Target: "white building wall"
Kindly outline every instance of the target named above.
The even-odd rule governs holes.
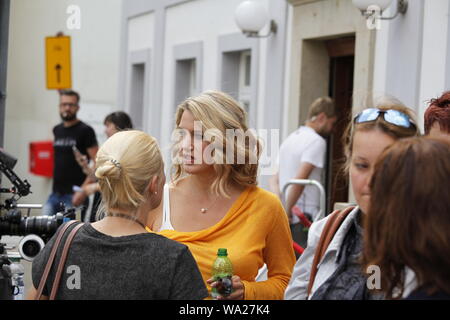
[[[450,90],[445,86],[446,76],[450,71],[446,68],[446,64],[448,43],[450,35],[448,34],[449,24],[449,0],[431,0],[425,1],[423,45],[422,50],[422,64],[420,84],[420,92],[419,101],[417,101],[417,110],[419,122],[424,133],[423,122],[423,115],[429,104],[430,99],[439,97],[445,90]]]
[[[449,42],[449,14],[450,2],[446,0],[410,0],[408,10],[404,16],[400,15],[395,19],[390,21],[385,20],[381,21],[381,29],[377,31],[374,76],[374,97],[386,95],[396,97],[416,112],[419,127],[423,133],[423,115],[428,105],[430,99],[438,97],[446,90],[446,77],[449,72],[447,65]],[[395,4],[392,4],[382,16],[392,16],[395,12]],[[412,30],[407,25],[414,25],[416,29]]]
[[[128,19],[128,50],[129,52],[141,50],[146,49],[151,49],[154,41],[154,27],[155,21],[154,12],[144,14]]]
[[[290,121],[289,117],[290,103],[290,99],[289,101],[291,87],[289,82],[291,78],[291,74],[288,70],[292,70],[292,59],[295,57],[292,57],[293,17],[294,10],[292,5],[288,5],[287,22],[286,40],[285,61],[285,68],[286,72],[284,74],[284,89],[283,96],[284,94],[283,109],[282,124],[280,130],[280,138],[283,142],[288,136],[290,134],[289,129],[289,125]]]
[[[125,99],[122,103],[122,108],[133,118],[135,128],[139,129],[146,130],[148,125],[148,99],[152,84],[150,80],[151,73],[154,72],[154,65],[151,64],[154,44],[155,24],[155,12],[148,12],[136,16],[130,17],[126,22],[126,57],[125,56],[126,64],[125,81],[121,82],[125,87],[119,87],[119,91],[123,90],[122,94],[124,95]],[[143,108],[142,114],[136,116],[131,109],[132,92],[131,88],[132,78],[132,64],[144,64],[144,69]],[[143,123],[141,128],[136,122],[139,116],[144,117],[140,121]],[[136,56],[138,56],[137,61],[136,60]]]
[[[31,184],[33,193],[20,201],[22,203],[44,203],[51,191],[51,179],[35,176],[29,173],[29,142],[53,139],[52,127],[60,122],[58,107],[59,100],[56,90],[46,90],[45,57],[45,37],[55,35],[59,30],[72,37],[72,85],[74,90],[80,92],[82,101],[79,116],[82,120],[94,126],[98,134],[100,142],[104,141],[103,120],[107,113],[118,108],[116,104],[119,57],[119,47],[121,0],[41,0],[37,1],[15,0],[11,2],[8,66],[7,75],[7,93],[5,123],[5,149],[19,159],[15,171],[23,179],[27,179]],[[66,12],[68,5],[77,5],[81,10],[81,30],[68,30],[66,23],[69,16]]]
[[[380,29],[376,31],[375,54],[374,63],[373,88],[374,98],[376,99],[385,95],[386,93],[386,84],[387,66],[388,52],[389,32],[390,22],[386,20],[380,20]],[[387,16],[393,16],[395,7],[391,5],[390,7],[385,10],[384,14]]]
[[[219,89],[219,61],[218,40],[220,36],[224,35],[242,33],[235,23],[234,16],[235,10],[242,0],[198,0],[186,2],[167,8],[166,15],[164,53],[164,69],[162,111],[162,117],[163,129],[161,146],[167,149],[170,145],[170,134],[174,126],[175,103],[174,98],[175,78],[173,48],[177,45],[198,42],[203,42],[203,71],[202,78],[200,92],[211,89]],[[254,85],[262,86],[264,82],[265,59],[262,58],[264,50],[260,50],[258,80]],[[258,110],[260,107],[263,96],[261,92],[258,97]],[[268,0],[259,1],[268,8]]]
[[[385,86],[387,94],[395,97],[417,112],[417,108],[420,95],[420,89],[422,65],[422,54],[424,31],[424,9],[426,0],[410,0],[406,14],[397,17],[389,22],[388,48],[386,76],[385,78],[386,84]]]
[[[257,112],[255,122],[257,128],[267,129],[264,124],[264,119],[271,116],[264,111],[264,105],[266,102],[266,92],[265,88],[268,75],[267,74],[267,60],[271,58],[267,54],[268,38],[262,38],[259,40],[260,42],[259,59],[258,82],[252,85],[257,85],[259,89],[257,99]],[[279,105],[277,106],[272,106],[271,111],[275,113],[281,113],[283,108]],[[259,33],[264,35],[269,32],[265,30],[269,27],[267,26]],[[268,6],[265,7],[268,8]]]
[[[174,124],[175,109],[179,99],[184,95],[185,87],[176,93],[175,89],[183,83],[180,77],[175,79],[175,72],[184,72],[177,68],[177,61],[196,58],[197,82],[193,94],[210,89],[221,89],[236,95],[233,81],[231,88],[225,88],[221,82],[225,80],[227,87],[231,82],[227,79],[235,77],[235,70],[221,70],[230,61],[222,58],[222,54],[242,50],[250,50],[252,55],[249,123],[252,128],[280,128],[282,124],[281,115],[283,111],[284,48],[287,4],[282,1],[276,3],[270,0],[257,0],[266,7],[271,19],[275,19],[278,26],[278,33],[267,38],[257,39],[246,38],[236,24],[234,18],[236,7],[245,0],[163,0],[152,2],[138,0],[124,2],[122,33],[126,39],[122,41],[121,76],[119,83],[119,101],[125,105],[129,99],[128,93],[130,89],[128,56],[133,49],[149,48],[151,53],[150,82],[146,88],[150,97],[146,110],[144,130],[157,137],[164,154],[167,170],[170,166],[170,139]],[[269,34],[269,24],[260,33]],[[147,25],[145,35],[141,30],[143,25]],[[153,25],[144,16],[151,17]],[[270,59],[276,60],[275,64],[271,63]],[[270,91],[277,93],[271,95]]]

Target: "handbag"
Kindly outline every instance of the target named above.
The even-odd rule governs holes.
[[[54,301],[58,290],[64,267],[67,257],[69,249],[73,239],[78,231],[84,224],[74,220],[72,220],[64,224],[63,228],[60,228],[56,236],[56,239],[45,268],[38,287],[36,295],[34,300],[40,300],[42,296],[42,293],[55,259],[57,251],[61,244],[61,241],[64,235],[69,228],[71,226],[75,225],[69,234],[64,244],[63,250],[59,261],[55,278],[53,282],[49,299]]]

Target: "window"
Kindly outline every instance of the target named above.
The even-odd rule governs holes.
[[[174,82],[174,103],[175,107],[187,98],[192,96],[196,96],[202,89],[202,75],[203,53],[203,42],[193,42],[191,43],[179,44],[173,47],[174,69],[175,67]]]
[[[182,60],[176,60],[175,91],[175,105],[177,105],[183,101],[187,98],[195,95],[198,93],[197,82],[197,70],[196,59],[186,59]]]
[[[197,79],[196,68],[196,59],[191,59],[189,64],[189,96],[194,96],[197,92],[197,82],[196,77]]]
[[[145,69],[145,63],[140,63],[138,64],[132,64],[131,77],[130,104],[130,115],[132,119],[134,125],[136,129],[143,130],[143,120],[144,98]]]
[[[251,50],[245,50],[243,51],[239,51],[227,52],[223,54],[222,67],[221,84],[222,90],[229,94],[241,103],[247,112],[250,112],[252,90],[251,85]]]
[[[134,127],[139,130],[147,130],[147,125],[149,101],[149,85],[148,87],[150,73],[151,57],[151,53],[150,49],[141,49],[143,50],[132,51],[128,53],[127,63],[128,65],[127,76],[126,83],[127,81],[126,95],[124,99],[125,105],[125,111],[128,112],[132,120]]]
[[[221,35],[218,42],[219,53],[220,57],[219,61],[218,86],[221,90],[227,93],[237,100],[248,113],[248,122],[250,127],[256,127],[257,111],[256,107],[258,95],[257,90],[258,69],[256,67],[259,63],[259,42],[255,42],[254,39],[249,39],[240,33]]]
[[[247,112],[249,112],[250,103],[251,99],[251,54],[250,50],[240,52],[239,69],[239,85],[238,98],[239,102],[243,105]]]

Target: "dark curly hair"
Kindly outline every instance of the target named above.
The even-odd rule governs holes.
[[[435,122],[439,123],[440,129],[450,134],[450,91],[448,91],[443,93],[440,97],[430,100],[429,106],[425,112],[424,116],[424,120],[425,134],[429,134],[431,128]]]

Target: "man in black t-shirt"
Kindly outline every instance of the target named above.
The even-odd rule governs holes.
[[[75,146],[79,151],[90,159],[95,159],[98,148],[98,144],[94,130],[88,125],[84,123],[77,118],[80,97],[78,93],[70,90],[70,91],[60,91],[60,101],[59,110],[62,122],[53,128],[54,140],[54,158],[53,187],[52,192],[42,210],[44,215],[53,215],[61,210],[60,203],[64,204],[66,208],[83,204],[87,199],[83,192],[74,190],[74,186],[79,187],[88,182],[88,180],[75,158],[73,150]]]

